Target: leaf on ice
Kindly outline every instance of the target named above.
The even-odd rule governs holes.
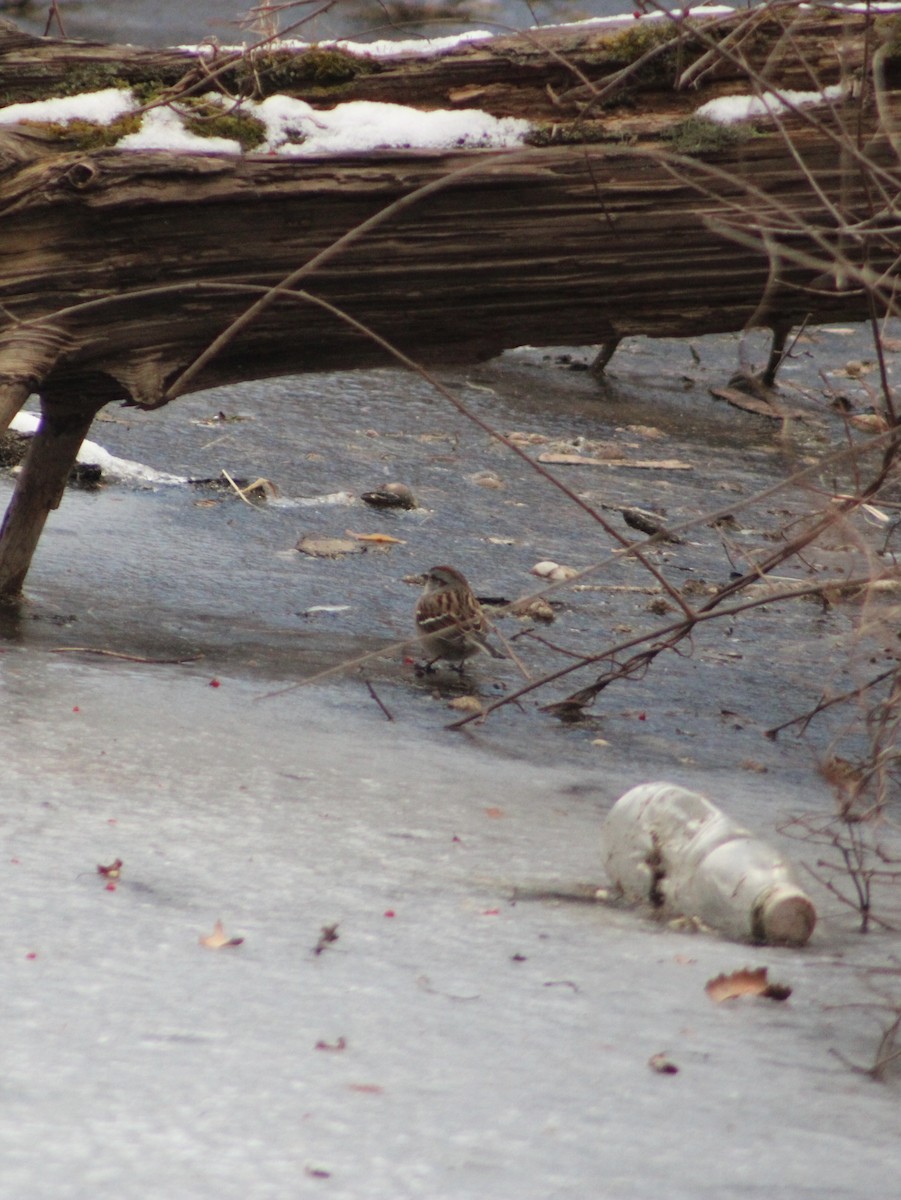
[[[766,966],[753,970],[747,967],[729,974],[723,974],[709,981],[705,986],[705,990],[710,999],[717,1003],[745,996],[759,996],[775,1000],[786,1000],[791,994],[791,988],[781,984],[768,982],[767,976],[768,972]]]
[[[346,535],[358,541],[385,544],[407,544],[402,540],[383,533],[358,533],[350,530],[346,530]]]
[[[315,557],[336,558],[344,554],[361,552],[363,548],[355,540],[329,537],[321,537],[303,536],[294,547],[300,552]]]
[[[693,464],[677,459],[647,460],[634,460],[623,457],[613,458],[595,458],[583,455],[546,453],[538,456],[538,462],[554,465],[575,465],[622,468],[642,470],[693,470]]]
[[[121,873],[121,869],[124,865],[121,859],[117,858],[114,862],[105,866],[98,863],[97,870],[98,874],[111,880],[118,879]]]
[[[242,937],[229,937],[225,932],[221,920],[215,922],[213,933],[199,938],[199,944],[211,949],[219,949],[225,947],[233,947],[242,944],[244,940]]]
[[[574,453],[543,452],[538,457],[539,462],[551,465],[607,466],[615,462],[624,462],[628,461],[620,454],[605,458],[595,457]]]
[[[448,708],[458,711],[468,713],[477,713],[482,711],[482,703],[477,696],[471,695],[464,695],[455,698],[448,703]]]
[[[734,407],[758,415],[764,416],[774,420],[781,420],[790,414],[762,397],[751,395],[744,391],[727,387],[710,388],[710,393],[714,398],[725,401]]]

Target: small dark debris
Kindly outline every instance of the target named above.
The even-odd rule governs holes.
[[[391,483],[380,489],[361,494],[361,499],[371,506],[379,508],[398,508],[406,510],[412,510],[418,506],[413,492],[407,485],[400,483]]]
[[[313,950],[314,955],[320,955],[328,945],[334,943],[339,939],[338,928],[338,923],[323,926],[318,940]]]
[[[649,536],[659,535],[666,541],[673,543],[681,543],[682,539],[676,536],[667,533],[663,520],[659,515],[644,509],[633,507],[624,507],[621,511],[625,523],[630,527]]]
[[[70,486],[84,490],[97,490],[103,481],[101,468],[98,464],[76,463],[70,472],[68,479]]]
[[[0,436],[0,468],[8,469],[20,465],[24,459],[30,440],[30,435],[26,435],[10,430],[6,430]]]
[[[319,1040],[315,1045],[316,1050],[331,1052],[340,1052],[346,1049],[347,1043],[345,1036],[339,1036],[335,1042],[328,1042],[324,1040]]]

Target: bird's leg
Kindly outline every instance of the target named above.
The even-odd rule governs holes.
[[[785,346],[792,327],[791,322],[774,322],[772,329],[773,336],[768,361],[760,377],[765,387],[774,387],[776,375],[785,357]]]

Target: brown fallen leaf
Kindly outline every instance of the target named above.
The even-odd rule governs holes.
[[[402,540],[383,533],[359,533],[349,530],[345,530],[347,537],[360,541],[383,544],[407,544]]]
[[[866,433],[877,434],[884,432],[889,428],[888,422],[882,414],[876,413],[870,413],[866,414],[858,414],[848,418],[849,422],[853,427]]]
[[[243,943],[244,937],[229,937],[225,934],[221,919],[215,922],[213,933],[199,938],[199,944],[211,949],[217,949],[225,947],[232,947],[237,946]]]
[[[448,703],[448,708],[458,711],[470,713],[481,712],[483,707],[482,703],[476,696],[470,695],[463,695],[455,698]]]
[[[776,983],[769,983],[767,978],[768,970],[765,966],[754,970],[747,968],[738,970],[728,975],[723,974],[709,981],[705,986],[705,990],[710,999],[717,1003],[747,995],[758,996],[775,1000],[786,1000],[791,994],[791,987]]]
[[[544,599],[540,597],[536,598],[524,597],[523,599],[516,601],[511,605],[509,610],[512,615],[523,619],[544,621],[549,623],[555,620],[555,612],[551,605]]]
[[[783,420],[787,418],[792,418],[804,420],[809,419],[807,414],[800,410],[777,405],[760,396],[751,395],[737,388],[725,387],[709,389],[712,396],[717,399],[722,400],[739,409],[774,420]]]
[[[98,864],[97,869],[98,874],[112,880],[120,878],[121,870],[124,864],[121,859],[117,858],[114,862],[106,866]]]

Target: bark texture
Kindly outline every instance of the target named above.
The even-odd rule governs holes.
[[[891,238],[845,238],[841,229],[890,209],[872,190],[871,166],[896,174],[897,157],[864,75],[880,33],[866,17],[778,6],[764,13],[672,26],[578,27],[492,39],[439,57],[363,62],[306,61],[310,54],[259,53],[250,60],[31,39],[9,27],[0,31],[0,98],[26,97],[63,80],[68,91],[119,81],[162,81],[182,90],[217,85],[243,91],[282,88],[323,106],[360,98],[452,106],[457,103],[533,119],[538,144],[513,151],[441,153],[389,152],[311,160],[78,149],[38,127],[15,126],[0,135],[2,243],[0,379],[35,379],[49,400],[128,398],[147,407],[162,403],[172,382],[252,301],[362,222],[423,187],[431,193],[378,222],[299,284],[425,361],[481,358],[518,344],[613,342],[626,334],[687,335],[812,319],[862,319],[869,314],[862,290],[780,258],[753,233],[762,221],[783,230],[783,241],[829,260],[807,227],[877,270],[893,266]],[[281,295],[191,378],[193,388],[285,372],[357,367],[386,361],[385,351],[331,313],[295,296]],[[787,129],[759,121],[754,136],[673,158],[671,132],[707,96],[749,86],[748,69],[784,88],[859,81],[839,111],[786,115]],[[738,244],[722,231],[724,219],[750,234],[750,244]],[[48,370],[48,343],[57,351]]]
[[[766,324],[781,333],[799,320],[864,320],[896,288],[899,173],[896,94],[901,56],[898,19],[778,4],[729,17],[559,28],[471,43],[441,56],[375,60],[322,51],[197,55],[31,38],[0,22],[0,103],[124,84],[142,86],[155,101],[220,88],[235,96],[283,91],[325,107],[356,98],[434,107],[473,107],[534,122],[531,143],[513,151],[386,152],[311,159],[85,150],[71,131],[20,124],[0,130],[0,428],[32,389],[41,392],[48,433],[25,478],[28,487],[70,455],[54,430],[84,423],[103,403],[118,399],[153,408],[188,390],[284,373],[362,367],[392,361],[384,347],[335,312],[336,308],[424,363],[475,360],[521,344],[602,343],[611,350],[624,335],[686,336]],[[756,120],[745,138],[684,122],[706,98],[773,87],[808,90],[843,84],[841,102]],[[19,587],[36,537],[17,516],[16,550],[10,559],[10,520],[0,536],[0,593]],[[56,484],[43,480],[35,511],[43,509]],[[236,335],[215,341],[254,304]]]

